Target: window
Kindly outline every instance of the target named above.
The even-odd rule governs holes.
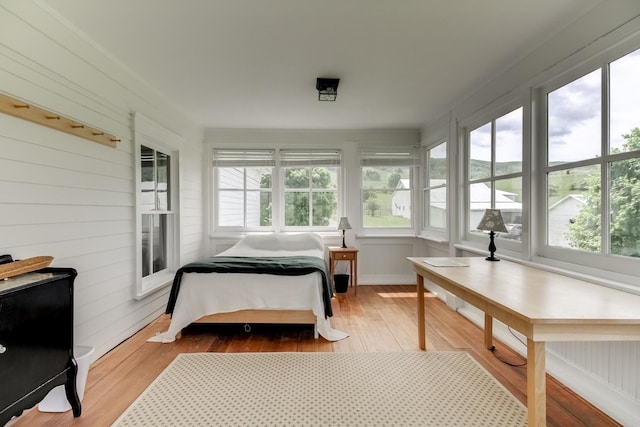
[[[520,107],[498,118],[476,128],[467,133],[468,144],[467,185],[467,208],[468,230],[474,232],[484,213],[485,209],[500,209],[504,220],[507,225],[508,233],[498,233],[499,238],[520,241],[522,236],[522,186],[523,164],[523,108]]]
[[[447,155],[447,142],[442,142],[431,148],[426,149],[425,159],[426,169],[425,174],[426,184],[423,190],[424,214],[424,218],[423,229],[443,231],[447,229],[447,176],[448,172]]]
[[[280,155],[280,167],[283,183],[282,187],[284,192],[284,227],[328,227],[333,228],[337,227],[338,189],[338,183],[340,159],[340,153],[336,151],[325,151],[317,150],[311,151],[281,150]]]
[[[333,230],[337,227],[341,154],[338,150],[305,150],[282,149],[258,150],[213,149],[214,208],[215,228],[219,230],[252,230],[311,229],[316,230],[329,229]]]
[[[272,185],[275,162],[275,150],[213,150],[213,162],[214,180],[216,187],[215,217],[217,227],[237,228],[246,229],[265,227],[271,227],[273,223],[273,192]]]
[[[412,180],[413,170],[417,163],[417,153],[414,147],[402,149],[390,150],[365,149],[361,150],[361,185],[362,221],[363,227],[412,228]]]
[[[141,146],[140,164],[141,170],[141,192],[142,252],[141,256],[142,264],[142,274],[143,278],[167,269],[169,229],[170,221],[167,221],[167,216],[171,214],[170,169],[170,155],[145,146]]]
[[[177,183],[179,151],[182,144],[182,138],[136,112],[134,117],[136,168],[137,177],[136,184],[136,211],[137,215],[136,228],[137,275],[135,297],[142,298],[160,288],[171,284],[179,257],[179,246],[178,187]]]
[[[547,208],[546,240],[549,246],[598,255],[615,255],[625,257],[640,257],[640,156],[640,106],[636,100],[640,89],[640,49],[559,87],[546,90],[547,116],[546,204]]]

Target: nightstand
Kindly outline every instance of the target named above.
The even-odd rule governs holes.
[[[355,294],[357,295],[357,287],[358,249],[351,247],[344,248],[340,247],[328,247],[329,255],[329,271],[331,278],[330,280],[333,281],[335,267],[335,263],[339,261],[350,261],[350,285],[354,287]]]

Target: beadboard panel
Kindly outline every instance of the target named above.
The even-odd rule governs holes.
[[[135,195],[135,165],[132,114],[138,111],[181,136],[185,142],[180,152],[179,179],[181,226],[181,259],[192,260],[205,255],[203,191],[203,132],[155,91],[77,32],[71,29],[36,1],[9,1],[0,3],[0,26],[3,35],[0,39],[0,91],[28,103],[115,135],[120,139],[115,149],[7,115],[0,115],[0,253],[11,253],[17,260],[39,255],[54,255],[53,265],[78,269],[75,290],[75,340],[77,344],[95,346],[94,360],[143,327],[165,310],[168,287],[140,301],[134,299],[136,262]]]

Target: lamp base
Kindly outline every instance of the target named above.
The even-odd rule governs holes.
[[[488,256],[490,257],[486,257],[485,260],[490,261],[500,261],[500,259],[493,256]]]

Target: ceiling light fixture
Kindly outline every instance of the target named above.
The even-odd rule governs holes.
[[[337,89],[340,79],[336,78],[317,78],[316,88],[319,92],[318,101],[335,101],[337,96]]]

